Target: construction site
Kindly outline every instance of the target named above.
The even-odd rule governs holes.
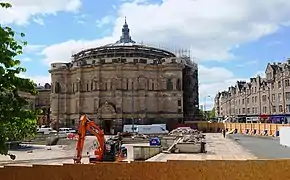
[[[284,159],[268,160],[263,160],[242,146],[229,136],[234,133],[242,133],[243,129],[228,129],[227,136],[224,138],[220,132],[221,128],[231,128],[234,124],[210,123],[204,123],[198,124],[199,129],[192,129],[189,127],[179,127],[166,134],[153,134],[149,135],[134,133],[124,133],[117,136],[105,135],[101,132],[97,132],[93,127],[99,128],[88,121],[90,119],[83,119],[88,122],[84,128],[90,129],[98,134],[80,137],[74,138],[61,138],[56,145],[51,145],[21,144],[21,148],[9,151],[9,153],[15,155],[16,159],[12,160],[7,156],[1,156],[0,163],[1,166],[0,171],[5,179],[21,179],[41,177],[43,179],[151,179],[155,178],[162,179],[188,179],[188,177],[193,175],[198,179],[246,179],[259,176],[264,179],[271,179],[275,175],[276,177],[289,178],[289,174],[285,174],[285,169],[290,162]],[[274,168],[275,165],[281,167],[272,174],[265,174],[268,168]],[[112,151],[112,145],[118,149],[117,146],[121,146],[122,148]],[[80,160],[76,162],[76,157],[79,152]],[[98,149],[103,142],[106,147]],[[238,173],[241,175],[233,177],[234,173]],[[136,172],[142,172],[142,177]],[[122,158],[118,159],[121,151]],[[97,155],[103,156],[100,160]],[[108,156],[112,152],[114,156]],[[119,141],[117,145],[113,142]],[[106,146],[110,144],[110,149]],[[77,133],[81,136],[83,133]],[[84,144],[79,146],[80,142]],[[107,150],[110,153],[106,155]]]
[[[236,145],[228,139],[223,138],[220,133],[205,133],[186,127],[178,128],[167,134],[159,135],[150,135],[136,134],[122,137],[121,143],[127,150],[126,156],[122,161],[132,162],[133,161],[154,161],[165,162],[169,160],[212,160],[233,159],[231,160],[239,159],[243,160],[248,159],[255,159],[249,153],[243,152],[244,150]],[[16,155],[16,159],[13,161],[7,156],[1,156],[0,163],[1,166],[14,165],[20,165],[29,166],[35,164],[49,164],[54,165],[73,164],[73,159],[76,155],[77,151],[76,149],[78,140],[76,138],[72,139],[65,138],[67,139],[60,139],[57,145],[45,145],[23,144],[21,148],[14,151],[13,150],[9,153]],[[89,164],[89,155],[94,153],[95,145],[98,141],[97,136],[86,136],[82,152],[82,164]],[[105,136],[105,141],[107,141],[114,138],[114,136]],[[232,152],[230,151],[231,147],[236,147]]]
[[[50,111],[48,133],[38,132],[35,138],[19,142],[8,144],[10,150],[8,156],[0,156],[0,179],[6,180],[31,179],[53,180],[92,179],[124,180],[153,179],[167,180],[172,179],[205,179],[209,180],[228,179],[290,179],[288,171],[290,160],[283,159],[290,156],[287,148],[282,148],[277,143],[280,126],[268,124],[212,123],[205,121],[194,121],[199,119],[198,65],[186,54],[177,55],[165,50],[139,44],[131,39],[127,22],[125,21],[120,39],[115,43],[80,51],[72,56],[72,61],[68,63],[52,63],[50,71],[51,75]],[[77,132],[60,133],[61,128],[65,129],[73,129]],[[259,139],[262,134],[266,139]],[[274,154],[280,154],[279,158]]]

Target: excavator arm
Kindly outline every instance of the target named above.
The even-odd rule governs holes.
[[[79,136],[78,138],[76,150],[77,152],[75,159],[74,157],[74,161],[76,164],[80,164],[81,162],[85,139],[86,135],[86,131],[88,131],[94,135],[96,137],[99,144],[99,145],[95,151],[95,153],[97,160],[102,160],[104,154],[105,142],[104,134],[102,130],[94,123],[94,121],[89,120],[86,115],[82,115],[79,122],[78,135]]]

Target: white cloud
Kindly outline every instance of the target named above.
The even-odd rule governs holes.
[[[33,21],[38,24],[42,26],[44,25],[44,22],[42,18],[36,17],[32,19],[34,20]]]
[[[215,67],[209,68],[202,65],[200,65],[199,68],[199,78],[200,78],[202,83],[212,83],[224,81],[224,80],[234,78],[234,74],[230,70],[220,67]]]
[[[23,52],[26,53],[31,53],[36,52],[44,48],[45,47],[47,46],[44,45],[30,44],[27,45],[23,47]]]
[[[253,65],[257,65],[259,61],[257,60],[249,60],[251,61],[247,61],[241,62],[236,64],[236,67],[248,67]]]
[[[85,14],[81,14],[74,17],[74,18],[76,22],[76,23],[81,24],[85,24],[86,20],[85,20],[88,16]]]
[[[23,57],[25,58],[21,58],[21,62],[28,62],[32,61],[32,59],[28,57]]]
[[[115,38],[109,37],[108,38],[104,38],[100,40],[95,40],[91,41],[81,40],[75,41],[77,40],[70,40],[59,44],[55,44],[44,48],[40,54],[44,55],[46,57],[44,60],[45,63],[48,64],[55,62],[67,62],[71,60],[70,58],[72,54],[77,52],[83,49],[94,47],[110,43],[115,40]]]
[[[280,25],[290,26],[290,0],[267,0],[261,1],[239,0],[234,1],[228,0],[202,0],[197,1],[189,0],[163,0],[161,4],[155,4],[143,3],[146,1],[142,0],[140,1],[125,1],[117,10],[118,17],[113,20],[111,16],[106,16],[98,21],[99,26],[110,23],[114,24],[112,35],[101,39],[89,40],[71,40],[46,47],[41,52],[44,57],[45,63],[70,61],[70,57],[72,53],[84,48],[92,47],[109,43],[114,42],[118,39],[121,34],[121,28],[124,22],[124,17],[126,16],[134,40],[139,42],[143,41],[147,44],[162,45],[166,47],[175,47],[186,48],[190,47],[191,55],[195,57],[200,62],[207,60],[224,61],[235,58],[231,50],[237,48],[245,43],[256,40],[264,36],[274,33],[279,29]],[[248,79],[236,77],[230,70],[219,67],[210,67],[200,66],[200,98],[209,95],[214,96],[220,90],[225,90],[229,85],[234,85],[237,80]]]
[[[15,23],[19,25],[24,25],[28,23],[30,19],[31,18],[37,15],[54,15],[59,12],[61,11],[70,12],[75,12],[80,8],[81,4],[81,0],[52,0],[48,1],[44,0],[5,0],[5,2],[10,3],[12,4],[13,8],[5,9],[0,9],[0,23],[7,24],[11,23]]]
[[[22,73],[18,75],[19,77],[24,78],[28,78],[32,80],[37,84],[44,85],[46,83],[51,83],[51,77],[48,75],[36,75],[38,76],[32,75],[27,75],[26,73]]]
[[[114,23],[113,32],[110,36],[103,39],[96,39],[91,41],[73,40],[62,43],[62,49],[51,48],[60,46],[54,45],[47,47],[51,50],[42,52],[46,56],[45,60],[48,62],[64,60],[63,58],[55,58],[60,51],[64,50],[62,57],[71,55],[72,51],[79,48],[84,44],[100,44],[109,40],[114,43],[121,34],[121,28],[124,22],[124,17],[127,17],[133,39],[139,42],[143,41],[147,44],[162,45],[166,47],[170,47],[191,48],[191,55],[197,58],[199,62],[206,60],[222,61],[236,58],[231,52],[231,50],[238,47],[244,43],[256,40],[264,36],[275,32],[279,29],[280,25],[289,25],[290,1],[284,0],[275,1],[271,0],[259,1],[255,2],[248,0],[238,0],[234,2],[229,0],[205,0],[201,1],[183,0],[164,0],[162,4],[155,4],[143,3],[132,1],[124,1],[117,11],[118,17],[106,16],[97,21],[98,27],[110,23]]]
[[[259,76],[263,78],[267,77],[266,76],[265,71],[260,70],[262,71],[257,71],[254,76]]]
[[[214,104],[214,98],[215,96],[219,91],[228,90],[228,87],[233,86],[235,85],[237,81],[247,81],[250,79],[248,78],[238,78],[226,79],[212,83],[204,83],[203,85],[202,80],[204,80],[200,78],[200,82],[201,82],[199,89],[199,94],[200,100],[199,98],[200,105],[202,105],[206,104],[206,109],[208,110],[212,108]],[[216,74],[216,76],[219,76],[221,74]]]
[[[275,40],[277,41],[273,41],[266,44],[266,46],[273,46],[278,45],[282,43],[281,41]]]
[[[96,20],[97,26],[99,28],[104,27],[102,26],[108,25],[113,23],[115,18],[112,16],[106,16],[98,20]]]

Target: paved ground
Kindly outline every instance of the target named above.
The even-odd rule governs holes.
[[[239,144],[245,148],[259,159],[279,159],[290,158],[290,148],[288,147],[284,147],[279,144],[279,140],[280,139],[267,137],[268,138],[262,137],[256,137],[248,136],[240,134],[234,134],[230,135],[227,136],[231,137],[234,140]]]
[[[206,147],[207,153],[203,154],[166,154],[162,153],[151,158],[146,161],[157,161],[178,160],[241,160],[252,159],[256,159],[256,157],[250,153],[236,142],[229,138],[223,138],[222,134],[218,133],[209,133],[211,134],[206,134],[206,143],[207,141]]]
[[[73,163],[73,158],[76,154],[76,150],[75,149],[76,145],[76,141],[75,140],[71,140],[71,144],[69,145],[46,146],[44,145],[34,145],[28,148],[24,148],[19,150],[11,151],[9,152],[12,154],[16,155],[16,160],[12,161],[8,156],[0,156],[0,166],[9,165],[21,165],[44,164],[54,164]],[[84,146],[83,155],[83,161],[84,163],[88,163],[88,158],[85,157],[87,152],[92,152],[93,142],[96,141],[96,138],[92,136],[88,136],[86,139]]]
[[[77,154],[75,149],[76,145],[76,140],[71,140],[71,143],[66,143],[70,145],[47,146],[43,145],[34,145],[29,148],[24,148],[20,150],[14,151],[10,151],[10,153],[16,155],[16,160],[12,161],[8,156],[0,156],[0,166],[14,165],[29,166],[33,164],[44,164],[55,165],[68,164],[73,163],[73,157]],[[87,154],[88,151],[91,155],[93,152],[93,144],[96,139],[94,136],[87,136],[84,146],[82,162],[87,164],[89,160]],[[128,158],[124,161],[133,161],[133,144],[127,144],[123,145],[127,148],[128,152]],[[149,145],[147,144],[134,144],[140,146],[145,145]],[[107,139],[111,136],[106,136]]]
[[[217,133],[213,134],[206,134],[206,139],[207,143],[206,148],[208,152],[205,154],[160,154],[151,158],[146,161],[155,161],[180,160],[235,160],[258,159],[269,159],[290,158],[290,148],[283,147],[279,145],[279,140],[270,138],[262,138],[246,136],[237,134],[229,135],[229,138],[223,138],[221,134]],[[50,147],[38,145],[31,149],[27,149],[15,151],[11,151],[11,153],[16,155],[17,157],[15,161],[10,160],[9,157],[4,156],[0,156],[0,166],[9,165],[21,165],[44,164],[54,164],[73,163],[73,158],[75,155],[75,148],[76,142],[72,141],[71,145],[65,146],[52,146],[50,151]],[[88,158],[84,155],[88,152],[93,152],[92,147],[93,142],[96,140],[94,136],[88,136],[85,143],[83,162],[88,164]],[[128,154],[127,161],[133,161],[133,144],[129,144],[124,146],[126,146],[128,150]],[[145,144],[137,144],[140,145],[147,145]],[[30,150],[34,152],[29,153]]]

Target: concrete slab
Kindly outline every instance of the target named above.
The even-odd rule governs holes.
[[[227,138],[223,138],[222,134],[216,133],[210,133],[206,134],[206,147],[207,153],[203,154],[166,154],[162,153],[151,158],[146,161],[158,161],[165,162],[168,160],[239,160],[254,159],[258,159],[247,150],[231,139]]]
[[[150,144],[148,143],[141,143],[137,144],[124,144],[124,145],[127,149],[127,153],[128,153],[127,157],[124,161],[130,162],[133,161],[133,146],[147,146]]]

